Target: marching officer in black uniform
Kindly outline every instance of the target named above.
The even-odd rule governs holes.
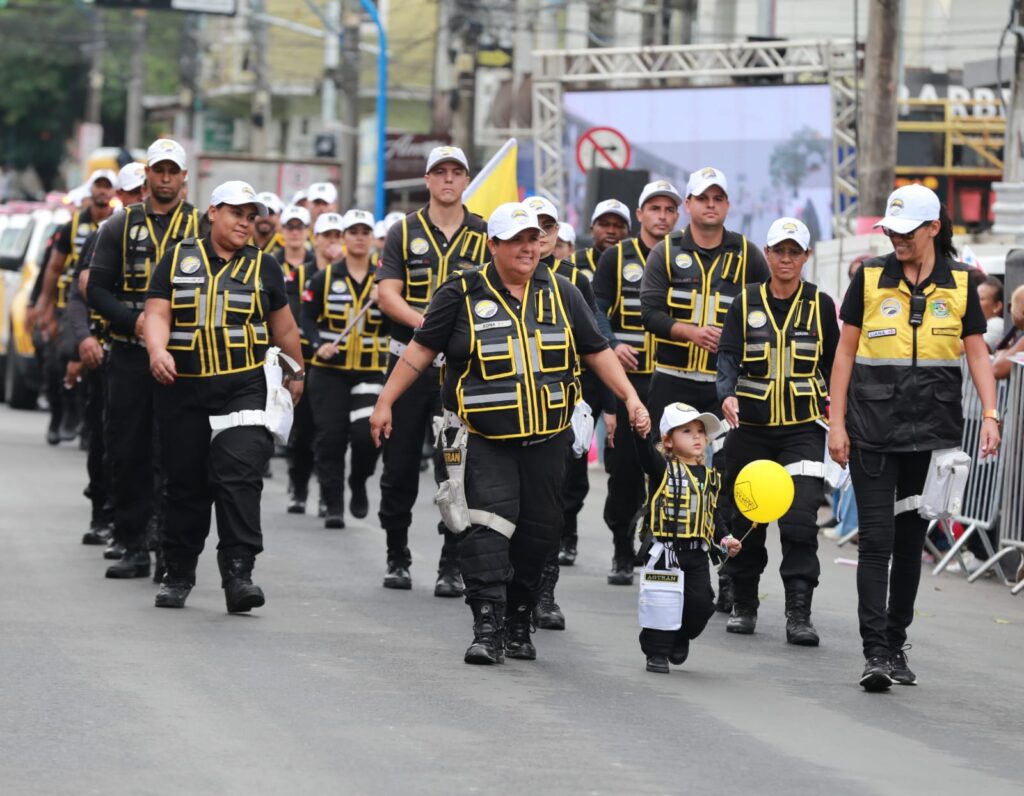
[[[559,225],[554,255],[558,259],[570,261],[575,250],[576,234],[570,223],[562,221]]]
[[[51,444],[57,444],[62,440],[74,440],[81,417],[79,402],[82,392],[76,388],[65,388],[63,380],[69,357],[62,355],[58,341],[61,325],[67,306],[68,294],[85,240],[114,212],[111,204],[118,175],[109,170],[103,169],[92,172],[85,186],[89,196],[89,207],[75,211],[70,221],[61,229],[45,269],[39,305],[39,311],[47,342],[44,356],[48,400],[50,404],[51,420],[46,439]]]
[[[107,439],[114,495],[115,540],[126,549],[122,559],[107,570],[107,578],[148,577],[151,565],[146,536],[154,505],[153,425],[154,421],[153,384],[143,338],[144,308],[153,268],[176,243],[198,233],[200,213],[180,197],[187,176],[185,151],[177,141],[159,138],[148,148],[146,174],[148,197],[144,202],[128,206],[102,226],[93,256],[87,293],[88,305],[108,322],[111,346],[107,370],[107,412],[110,428]]]
[[[369,418],[382,386],[389,350],[383,316],[373,302],[374,276],[371,263],[373,216],[364,210],[352,209],[343,216],[342,222],[346,256],[311,277],[305,292],[302,311],[303,329],[316,353],[312,361],[307,400],[311,402],[316,435],[315,442],[317,470],[326,505],[325,528],[343,528],[345,456],[351,442],[352,455],[349,487],[351,491],[350,512],[359,520],[368,514],[367,480],[374,472],[379,453],[369,434]],[[324,214],[320,221],[335,215]]]
[[[742,235],[724,228],[729,206],[726,175],[709,166],[689,175],[685,207],[690,219],[686,229],[667,236],[650,251],[641,284],[641,307],[644,328],[654,336],[654,369],[650,383],[647,406],[654,417],[660,417],[667,405],[681,402],[721,417],[721,405],[716,392],[717,348],[726,312],[745,285],[763,283],[770,274],[762,253]],[[719,585],[718,610],[732,611],[728,576],[721,576]],[[721,450],[716,454],[715,465],[725,481],[729,478]],[[723,490],[720,504],[726,517],[730,514],[731,492]]]
[[[427,159],[425,181],[431,197],[428,205],[391,226],[377,273],[380,309],[391,321],[389,373],[394,371],[415,330],[423,324],[423,315],[436,290],[454,270],[485,262],[487,251],[486,222],[466,209],[461,198],[469,183],[469,165],[464,153],[458,147],[434,147]],[[408,531],[419,486],[419,464],[423,441],[434,417],[441,415],[440,388],[440,359],[426,366],[394,406],[395,431],[384,446],[379,519],[387,537],[387,570],[383,584],[386,588],[411,589]],[[437,529],[444,537],[434,595],[453,598],[462,593],[462,580],[459,574],[455,536],[440,522]]]
[[[268,403],[268,379],[263,365],[272,342],[301,368],[300,337],[286,295],[283,273],[275,258],[248,244],[255,218],[268,212],[247,182],[231,181],[214,188],[209,207],[210,238],[186,238],[165,254],[154,271],[146,303],[144,333],[152,374],[160,386],[155,392],[167,493],[166,525],[160,538],[166,572],[155,602],[156,607],[182,608],[195,582],[196,565],[210,529],[211,505],[217,513],[218,559],[228,612],[247,612],[264,604],[264,592],[251,582],[255,558],[263,549],[260,513],[263,468],[273,452]],[[299,371],[284,380],[294,402],[301,398],[304,372]]]
[[[598,308],[598,324],[627,373],[631,383],[643,401],[647,403],[650,375],[653,371],[653,338],[643,327],[640,299],[640,286],[649,251],[673,231],[678,221],[682,197],[672,184],[663,179],[647,184],[640,195],[636,217],[640,225],[640,234],[606,249],[600,257],[594,281],[594,290]],[[607,469],[609,473],[604,519],[612,533],[614,548],[612,569],[607,581],[614,585],[629,585],[633,583],[634,556],[634,526],[645,499],[644,475],[625,415],[625,407],[620,401],[611,415],[605,415],[609,443],[605,452]]]
[[[649,430],[649,418],[614,355],[610,351],[579,291],[567,280],[539,266],[541,228],[533,211],[521,203],[498,206],[487,223],[491,263],[454,272],[433,298],[423,324],[394,367],[370,419],[374,436],[395,439],[399,396],[418,381],[440,351],[446,354],[444,387],[446,488],[449,521],[462,525],[459,553],[467,600],[474,614],[474,641],[464,654],[467,664],[495,664],[509,657],[534,660],[537,652],[530,639],[533,608],[545,565],[556,553],[559,539],[558,514],[566,445],[571,444],[569,427],[580,395],[575,363],[578,355],[630,406],[630,420],[643,434]],[[464,472],[464,480],[453,477],[454,468]]]
[[[598,203],[592,213],[590,231],[592,239],[592,246],[574,251],[570,261],[590,278],[595,275],[600,257],[607,249],[617,244],[628,236],[631,222],[629,208],[618,199],[607,199]]]
[[[267,191],[258,193],[258,199],[267,207],[268,213],[266,217],[259,217],[254,228],[251,244],[259,248],[266,254],[270,254],[280,261],[280,255],[284,245],[284,240],[279,228],[279,224],[283,208],[282,200],[275,193]]]
[[[827,400],[827,387],[839,335],[834,302],[814,285],[801,280],[801,272],[810,255],[810,232],[800,220],[780,217],[769,228],[765,253],[772,276],[768,283],[748,286],[728,310],[719,344],[717,388],[724,416],[734,428],[725,440],[726,490],[731,493],[737,472],[753,460],[766,459],[778,462],[792,474],[796,493],[790,510],[778,521],[782,550],[780,572],[784,585],[788,643],[816,647],[820,639],[810,620],[812,596],[821,570],[817,554],[817,510],[821,503],[825,433],[821,424]],[[742,551],[722,568],[732,579],[734,607],[725,629],[730,633],[753,634],[757,620],[759,578],[767,565],[766,526],[760,525],[746,536]],[[733,536],[742,538],[751,524],[734,510],[731,522]]]

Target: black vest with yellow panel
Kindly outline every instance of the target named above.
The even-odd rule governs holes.
[[[666,468],[659,483],[650,485],[652,490],[646,520],[647,529],[660,541],[675,539],[703,539],[712,544],[715,533],[715,512],[721,484],[719,472],[713,468],[705,468],[703,482],[696,477],[691,467],[671,456],[666,460]]]
[[[178,377],[210,377],[246,371],[263,366],[269,342],[267,318],[270,310],[263,306],[261,297],[263,254],[259,249],[247,245],[237,252],[234,258],[214,271],[204,241],[188,238],[175,246],[171,268],[171,331],[167,349],[174,357]]]
[[[363,284],[359,285],[349,274],[343,260],[327,266],[324,272],[323,302],[318,314],[317,323],[322,342],[331,342],[350,325],[370,300],[370,295],[374,284],[372,266]],[[372,304],[340,346],[338,355],[327,362],[316,358],[311,362],[315,366],[349,371],[372,372],[382,372],[386,369],[389,353],[389,342],[384,323],[384,317],[376,305]]]
[[[616,245],[616,282],[615,301],[608,311],[609,320],[616,339],[636,349],[638,365],[635,374],[650,374],[654,368],[654,338],[643,326],[641,309],[640,288],[646,262],[646,256],[638,238],[631,238]]]
[[[452,385],[457,406],[451,407],[473,432],[491,439],[510,439],[552,436],[568,427],[581,392],[575,365],[577,356],[571,322],[562,293],[568,287],[548,269],[538,268],[526,287],[521,307],[516,310],[505,300],[494,264],[489,264],[452,277],[461,280],[465,296],[464,307],[470,331],[470,354],[461,373],[449,365],[445,370],[446,387]]]
[[[814,284],[801,282],[792,300],[788,314],[780,327],[770,308],[767,284],[748,286],[742,294],[744,348],[736,389],[741,425],[768,426],[784,426],[815,421],[823,416],[827,385],[819,367],[823,340],[819,293]]]
[[[402,250],[406,271],[404,298],[410,306],[421,311],[426,309],[435,291],[453,271],[485,263],[488,255],[486,225],[481,218],[467,211],[465,220],[445,250],[432,230],[427,216],[428,207],[406,216],[401,222]]]
[[[864,285],[864,314],[849,391],[846,423],[851,442],[868,450],[923,451],[960,446],[963,428],[961,353],[962,324],[967,307],[970,267],[947,259],[937,259],[932,276],[924,286],[912,289],[903,277],[902,266],[894,255],[865,262],[862,266]]]
[[[598,262],[600,255],[593,246],[587,248],[574,251],[570,258],[570,262],[585,275],[588,279],[593,280],[596,273]]]
[[[68,292],[76,270],[76,265],[80,257],[84,244],[91,233],[95,231],[98,225],[93,222],[90,209],[76,211],[71,220],[70,233],[70,252],[65,262],[64,268],[57,281],[57,289],[56,306],[61,311],[67,307]]]
[[[315,261],[310,250],[305,261],[297,265],[290,264],[284,258],[284,250],[280,249],[280,256],[274,255],[281,266],[285,282],[285,290],[289,306],[299,328],[301,349],[304,361],[309,362],[314,354],[311,344],[302,332],[301,319],[301,308],[302,296],[308,280],[308,273],[309,269],[316,270]]]
[[[122,272],[117,297],[120,302],[137,313],[143,311],[153,269],[167,251],[183,240],[198,233],[200,217],[196,209],[186,202],[181,202],[170,214],[167,227],[159,237],[143,203],[134,204],[127,207],[122,244]],[[112,332],[111,338],[124,342],[139,342],[133,337]]]
[[[697,326],[722,327],[729,307],[745,286],[748,257],[748,241],[742,234],[726,231],[717,256],[712,262],[705,262],[687,229],[665,236],[665,267],[669,285],[666,301],[667,311],[674,321]],[[655,368],[666,372],[684,374],[702,381],[714,381],[717,367],[717,355],[690,342],[655,338]]]

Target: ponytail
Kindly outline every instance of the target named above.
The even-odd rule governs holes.
[[[940,205],[940,228],[938,233],[934,239],[934,244],[937,258],[946,259],[955,259],[957,256],[957,251],[953,245],[953,239],[952,222],[945,205]]]

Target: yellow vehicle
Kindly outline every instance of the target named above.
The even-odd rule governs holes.
[[[60,226],[71,219],[67,208],[36,207],[3,208],[13,211],[0,215],[0,345],[0,393],[12,408],[31,409],[36,407],[40,385],[39,367],[31,334],[25,324],[26,310],[34,282],[43,262],[49,239]]]

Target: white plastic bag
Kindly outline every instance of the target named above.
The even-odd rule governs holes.
[[[272,347],[268,350],[263,367],[267,384],[267,400],[264,415],[264,424],[278,442],[283,445],[287,444],[294,418],[294,408],[290,392],[283,385],[283,370],[278,358],[286,357],[278,347]],[[297,367],[297,363],[290,362],[293,366]]]
[[[684,604],[684,573],[677,567],[670,566],[674,561],[674,556],[661,542],[655,542],[652,546],[648,564],[641,572],[638,606],[639,623],[642,628],[657,630],[675,631],[680,629]],[[664,569],[656,569],[655,565],[662,553],[666,553],[666,564]]]
[[[571,426],[574,434],[573,451],[575,458],[581,458],[589,452],[592,442],[595,426],[595,421],[592,410],[587,402],[581,400],[575,407],[571,420]]]

